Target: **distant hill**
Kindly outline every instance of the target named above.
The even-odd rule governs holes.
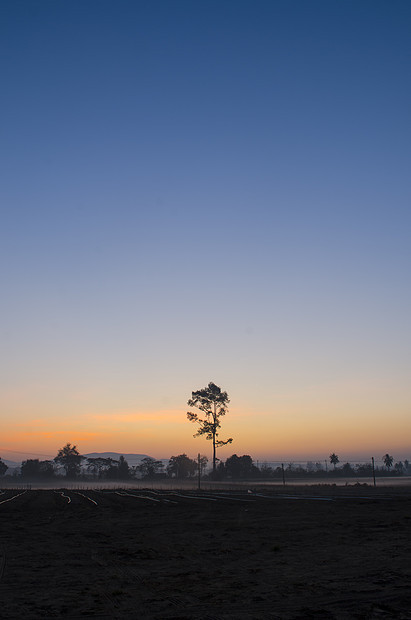
[[[83,455],[87,458],[110,458],[118,461],[121,455],[124,457],[130,467],[137,465],[145,458],[153,458],[148,455],[144,454],[129,454],[113,452],[105,452],[101,453],[90,453]]]

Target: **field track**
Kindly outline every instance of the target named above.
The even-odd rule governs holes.
[[[411,619],[411,489],[305,487],[297,490],[266,489],[232,492],[159,491],[144,489],[67,489],[39,490],[5,489],[0,494],[0,558],[1,618],[63,618],[211,620],[288,619],[322,618],[344,620],[355,618],[367,620],[386,618]]]

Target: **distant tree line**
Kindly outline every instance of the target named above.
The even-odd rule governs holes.
[[[93,458],[81,455],[76,446],[68,443],[61,449],[53,460],[28,459],[22,462],[18,476],[27,480],[49,480],[53,478],[64,477],[71,480],[77,479],[96,480],[118,480],[176,478],[181,479],[197,476],[200,466],[200,474],[204,475],[208,461],[207,457],[201,455],[199,459],[194,460],[183,454],[171,457],[166,465],[161,461],[146,456],[138,465],[130,467],[123,455],[117,460],[110,458],[97,457]],[[7,465],[0,460],[0,476],[4,475],[8,469]]]
[[[198,459],[192,459],[185,453],[170,457],[168,463],[146,456],[139,464],[131,467],[122,455],[118,459],[98,457],[92,458],[81,455],[76,446],[69,443],[59,450],[55,458],[50,460],[28,459],[22,462],[19,475],[24,480],[48,480],[60,477],[98,481],[111,480],[156,480],[168,478],[181,480],[199,477],[220,480],[268,479],[277,480],[285,477],[300,478],[321,477],[325,478],[346,477],[371,477],[373,474],[372,463],[352,464],[348,462],[341,464],[338,455],[331,453],[328,460],[332,467],[327,467],[327,461],[309,461],[304,464],[290,462],[282,465],[265,463],[256,463],[251,456],[234,454],[224,461],[217,459],[215,470],[207,471],[208,460],[206,456],[202,456]],[[411,463],[407,460],[395,462],[393,457],[387,453],[382,458],[384,465],[374,469],[377,476],[395,476],[411,474]],[[7,473],[8,467],[0,458],[0,477]]]

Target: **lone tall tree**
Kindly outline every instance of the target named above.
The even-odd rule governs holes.
[[[229,398],[226,392],[222,392],[220,388],[211,381],[206,388],[192,392],[192,396],[188,401],[189,407],[196,407],[206,415],[204,419],[199,418],[198,414],[193,412],[187,412],[187,417],[189,421],[199,423],[199,428],[194,437],[198,436],[205,435],[207,440],[212,440],[213,444],[213,474],[216,470],[216,448],[230,443],[234,440],[230,438],[224,441],[218,439],[220,425],[220,418],[224,416],[228,409]]]

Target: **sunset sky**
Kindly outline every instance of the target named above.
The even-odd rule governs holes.
[[[388,451],[397,460],[411,457],[411,289],[410,124],[411,2],[405,0],[6,0],[0,3],[1,126],[0,241],[1,302],[0,457],[17,461],[32,455],[54,456],[65,442],[76,443],[81,452],[108,451],[145,453],[161,459],[184,452],[211,456],[211,443],[193,436],[196,428],[186,420],[187,398],[212,381],[228,392],[231,401],[220,438],[234,437],[233,444],[219,451],[220,458],[246,453],[259,460],[325,459],[333,451],[343,460],[379,458]]]

